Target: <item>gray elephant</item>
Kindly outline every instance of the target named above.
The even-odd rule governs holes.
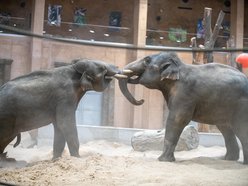
[[[182,62],[175,53],[167,52],[157,54],[148,56],[140,60],[135,61],[124,67],[123,74],[129,77],[119,81],[120,88],[122,92],[130,102],[136,105],[142,104],[143,100],[138,101],[134,99],[127,89],[127,83],[136,84],[141,84],[151,89],[157,89],[161,91],[168,105],[169,113],[166,125],[166,132],[164,142],[164,150],[162,154],[159,158],[160,161],[175,161],[174,152],[177,143],[181,133],[184,128],[191,120],[202,123],[206,123],[212,125],[216,125],[224,137],[227,151],[225,157],[226,160],[235,160],[239,159],[239,147],[235,135],[240,139],[243,148],[244,164],[248,164],[248,79],[244,74],[233,68],[225,65],[214,63],[202,65],[189,65]]]
[[[71,156],[79,157],[79,143],[75,119],[75,111],[80,100],[86,92],[90,90],[99,91],[103,91],[111,81],[113,77],[118,75],[119,70],[115,66],[99,61],[84,59],[74,60],[72,64],[45,71],[38,71],[13,79],[0,87],[0,156],[4,154],[4,150],[9,143],[17,136],[17,141],[15,147],[20,141],[20,133],[44,126],[53,123],[54,129],[53,159],[54,158],[60,157],[64,149],[66,143],[67,143]]]

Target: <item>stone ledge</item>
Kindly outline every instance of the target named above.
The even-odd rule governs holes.
[[[146,129],[126,128],[113,127],[103,126],[93,126],[83,125],[79,125],[77,126],[78,130],[78,134],[80,143],[83,143],[94,140],[106,140],[118,142],[123,143],[129,145],[131,145],[131,139],[134,134],[141,131],[143,131]],[[203,133],[199,132],[199,145],[206,146],[206,147],[213,146],[225,146],[223,136],[219,133]],[[53,140],[53,127],[52,125],[48,125],[48,126],[40,128],[39,131],[39,138]],[[158,131],[156,130],[147,130],[150,131]]]

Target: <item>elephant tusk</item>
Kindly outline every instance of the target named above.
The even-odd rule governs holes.
[[[111,76],[105,76],[104,78],[108,80],[112,80],[114,78]]]
[[[128,76],[121,74],[115,74],[114,76],[115,78],[126,79],[128,78]]]
[[[125,74],[129,74],[133,73],[133,71],[128,69],[124,69],[121,71]]]

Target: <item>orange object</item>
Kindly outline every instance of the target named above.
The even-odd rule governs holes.
[[[242,66],[242,68],[248,68],[248,53],[243,53],[239,55],[238,55],[236,59],[236,62],[240,63]]]

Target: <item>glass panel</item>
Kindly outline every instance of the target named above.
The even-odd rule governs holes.
[[[60,27],[50,26],[47,24],[47,20],[45,20],[44,30],[44,34],[48,35],[52,35],[58,37],[64,37],[66,38],[77,39],[95,41],[115,42],[120,43],[132,43],[131,32],[132,32],[130,28],[126,27],[117,27],[119,28],[109,26],[99,25],[88,24],[82,25],[80,26],[74,23],[65,22],[61,22],[61,26]]]
[[[226,13],[224,19],[222,23],[222,27],[219,33],[219,36],[215,44],[215,47],[226,47],[226,42],[230,34],[230,6],[226,4],[221,1],[205,1],[201,0],[196,2],[192,1],[184,0],[171,1],[167,0],[149,0],[148,3],[147,29],[146,42],[147,45],[170,46],[175,47],[190,47],[191,43],[191,38],[196,36],[197,40],[197,45],[201,45],[204,44],[203,35],[204,37],[204,30],[202,21],[204,14],[204,7],[212,7],[212,31],[213,29],[218,17],[220,11],[222,10]]]
[[[93,125],[100,126],[102,117],[101,115],[102,101],[102,94],[104,94],[100,92],[88,91],[83,97],[79,103],[78,107],[76,111],[76,121],[77,125]]]
[[[131,0],[122,1],[108,0],[109,1],[101,0],[93,0],[89,2],[85,0],[77,1],[62,1],[55,4],[52,0],[47,0],[45,7],[44,34],[68,38],[87,40],[96,41],[115,42],[120,43],[132,43],[133,37],[133,29],[132,31],[133,23],[133,1]]]
[[[23,1],[17,1],[1,0],[0,5],[0,24],[1,24],[14,27],[19,28],[19,29],[30,30],[31,26],[31,22],[32,2],[31,0]],[[12,33],[9,31],[0,29],[0,33]]]

